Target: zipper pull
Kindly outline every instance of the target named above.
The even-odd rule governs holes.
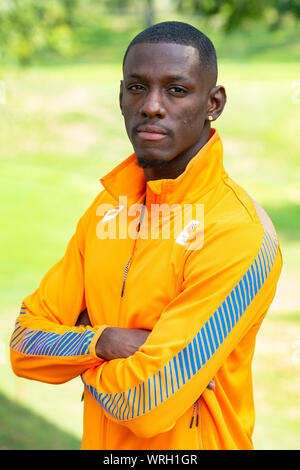
[[[124,273],[122,289],[121,293],[121,297],[123,297],[124,293],[125,285],[127,276],[130,263],[131,259],[131,256],[127,263],[125,269]]]
[[[193,406],[193,413],[192,418],[190,424],[190,428],[192,428],[194,419],[195,411],[196,401]]]
[[[191,418],[190,426],[188,427],[192,428],[194,420],[195,414],[195,409],[197,406],[196,423],[196,427],[198,427],[199,421],[199,404],[198,400],[199,400],[198,398],[196,402],[194,402],[193,409],[192,420]]]

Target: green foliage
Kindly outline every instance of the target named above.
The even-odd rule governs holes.
[[[178,10],[182,13],[192,13],[207,18],[216,19],[226,32],[230,32],[239,27],[247,20],[264,19],[271,28],[279,27],[284,22],[286,18],[293,19],[300,18],[300,4],[299,0],[268,0],[263,2],[259,0],[177,0]]]
[[[211,29],[227,33],[242,29],[248,24],[258,20],[274,30],[282,26],[291,27],[300,17],[300,0],[267,0],[263,2],[256,0],[163,0],[95,0],[2,0],[0,4],[0,61],[5,62],[12,62],[27,65],[43,58],[49,59],[50,55],[68,60],[75,56],[84,47],[88,48],[85,38],[94,35],[98,41],[97,46],[101,47],[105,43],[111,27],[111,20],[117,19],[123,25],[116,33],[129,32],[131,23],[139,26],[139,30],[161,20],[161,12],[165,12],[168,20],[177,15],[177,19],[184,21],[184,16],[190,16],[195,21],[205,21]]]
[[[38,53],[46,49],[54,51],[65,57],[70,56],[73,52],[72,29],[74,22],[74,13],[77,0],[56,0],[48,1],[26,0],[4,0],[0,5],[0,33],[1,59],[12,58],[23,65],[28,65]]]

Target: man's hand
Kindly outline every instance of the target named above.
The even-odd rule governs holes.
[[[107,361],[119,358],[126,358],[134,354],[146,340],[151,331],[143,329],[135,329],[123,328],[107,327],[101,335],[96,345],[96,352],[97,356]],[[92,326],[88,315],[87,308],[81,312],[76,322],[76,326]]]
[[[81,312],[79,316],[75,325],[76,326],[92,326],[90,322],[90,321],[87,310],[86,308],[85,310]]]
[[[120,358],[126,358],[134,354],[145,342],[151,331],[143,329],[118,328],[116,327],[108,327],[103,332],[97,342],[96,347],[96,352],[97,356],[105,360],[110,360]]]
[[[98,357],[108,361],[111,360],[121,358],[126,358],[134,354],[145,342],[151,331],[144,329],[135,329],[111,327],[107,327],[102,333],[96,344],[96,353]],[[81,312],[76,322],[76,326],[92,326],[86,309]],[[215,384],[212,379],[206,387],[210,390],[214,390]]]

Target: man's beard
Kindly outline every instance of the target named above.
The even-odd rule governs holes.
[[[161,159],[154,160],[150,159],[152,160],[137,157],[138,162],[138,166],[145,169],[148,168],[156,168],[164,166],[167,162]]]

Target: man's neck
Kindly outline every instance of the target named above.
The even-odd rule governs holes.
[[[151,167],[143,168],[144,173],[146,181],[156,180],[163,179],[174,179],[184,172],[186,167],[191,159],[193,158],[208,141],[210,132],[210,126],[203,129],[203,132],[200,139],[196,144],[180,154],[172,160],[168,162],[165,162],[160,165],[155,167]]]

